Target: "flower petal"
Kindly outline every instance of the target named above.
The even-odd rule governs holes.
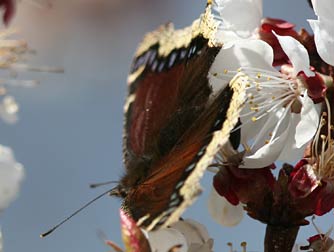
[[[332,20],[333,15],[334,11],[334,1],[332,0],[312,0],[312,3],[315,14],[320,17],[323,18],[330,20]]]
[[[239,40],[235,42],[232,46],[226,48],[222,48],[216,57],[209,71],[209,81],[211,85],[214,92],[218,91],[225,87],[231,79],[227,79],[224,83],[223,78],[215,77],[216,73],[223,73],[227,70],[237,71],[241,67],[251,67],[255,66],[259,68],[271,71],[276,71],[272,66],[273,58],[273,50],[266,42],[259,40]]]
[[[286,54],[285,54],[276,37],[272,32],[273,31],[282,36],[291,36],[296,38],[300,36],[298,34],[294,29],[295,25],[287,22],[285,20],[269,18],[266,18],[262,20],[262,24],[260,30],[259,28],[258,34],[259,38],[263,40],[269,44],[273,49],[274,53],[274,60],[273,64],[274,66],[278,66],[284,64],[288,64],[289,60]]]
[[[317,198],[318,201],[316,206],[315,213],[316,215],[320,216],[332,210],[334,206],[334,196],[333,198],[334,192],[334,186],[333,181],[329,181],[331,182],[326,183],[323,190],[320,192]]]
[[[289,135],[290,117],[286,115],[280,124],[274,137],[270,141],[269,143],[265,143],[267,139],[263,138],[273,131],[269,127],[266,132],[268,134],[262,134],[260,138],[256,140],[255,144],[252,149],[256,152],[249,154],[247,152],[243,158],[243,163],[239,168],[262,168],[268,166],[276,161],[280,155],[286,144],[288,133]],[[283,109],[275,113],[284,113]],[[282,116],[278,116],[279,119]]]
[[[319,186],[320,182],[316,175],[315,174],[313,169],[312,166],[306,163],[306,164],[299,168],[296,166],[293,171],[293,176],[291,173],[290,178],[291,179],[288,186],[288,189],[292,197],[296,199],[296,198],[300,198],[307,197],[313,190]]]
[[[270,115],[265,124],[261,126],[262,128],[258,136],[254,141],[252,149],[256,151],[248,156],[247,152],[243,159],[244,163],[239,167],[250,168],[261,168],[269,165],[277,160],[288,162],[292,162],[301,158],[304,151],[309,142],[315,134],[317,130],[320,116],[321,104],[314,104],[312,100],[305,93],[304,97],[301,97],[302,109],[300,114],[292,113],[288,110],[285,118],[284,118],[280,124],[274,137],[269,143],[265,144],[266,138],[272,131],[272,126],[278,123],[279,113],[284,113],[282,110]],[[285,147],[289,145],[289,149]]]
[[[255,121],[252,121],[251,119],[253,115],[251,114],[247,116],[241,117],[240,120],[242,124],[241,131],[241,141],[242,143],[246,143],[251,139],[253,139],[253,146],[262,146],[269,137],[269,136],[272,131],[272,130],[278,122],[279,120],[279,114],[273,112]],[[250,110],[250,104],[247,104],[244,109],[247,111]]]
[[[239,204],[235,206],[231,204],[223,197],[218,194],[214,188],[213,188],[209,197],[208,204],[208,209],[211,216],[216,222],[224,226],[234,226],[238,224],[239,224],[243,217],[243,208],[241,204]]]
[[[208,232],[204,225],[201,224],[195,221],[190,219],[186,219],[186,220],[179,221],[171,225],[171,227],[176,229],[179,230],[186,238],[188,246],[192,243],[200,243],[209,239],[210,239]]]
[[[193,220],[188,219],[186,220],[181,220],[173,224],[167,228],[162,228],[156,231],[148,232],[148,237],[151,247],[152,251],[157,252],[161,252],[172,251],[171,248],[176,247],[178,248],[178,252],[212,252],[213,240],[209,236],[205,226]]]
[[[316,104],[314,104],[311,98],[310,99],[306,93],[305,93],[303,97],[300,98],[300,99],[302,103],[302,109],[300,115],[300,120],[299,118],[298,123],[296,126],[296,133],[294,137],[295,141],[296,145],[295,143],[296,148],[300,148],[311,140],[317,131],[320,119],[321,109],[321,105],[320,103]],[[293,114],[295,117],[299,114]]]
[[[152,251],[157,252],[164,252],[168,251],[172,248],[177,246],[179,248],[178,252],[188,252],[188,247],[186,239],[184,235],[178,230],[174,228],[164,228],[156,231],[152,231],[148,233],[148,238],[150,245]]]
[[[308,53],[305,47],[298,41],[292,37],[290,36],[283,36],[277,35],[273,30],[273,33],[277,38],[283,50],[290,60],[293,66],[294,73],[295,77],[300,71],[302,71],[308,76],[314,76],[314,74],[310,69],[310,62]]]
[[[314,38],[317,49],[318,52],[321,58],[327,63],[334,66],[334,25],[331,21],[327,21],[319,19],[320,20],[308,20],[309,23],[314,33]]]
[[[261,23],[262,13],[262,0],[213,0],[212,6],[214,13],[218,13],[218,17],[222,20],[218,29],[218,30],[223,32],[221,37],[224,44],[230,40],[241,38],[243,39],[248,38],[254,34],[255,30],[259,27]],[[229,36],[225,36],[224,32],[229,34]]]
[[[281,153],[277,159],[286,162],[293,162],[302,157],[306,147],[314,136],[318,128],[320,118],[321,108],[321,103],[314,104],[312,100],[307,96],[305,91],[304,97],[301,97],[300,99],[302,103],[302,109],[300,114],[292,113],[291,116],[291,120],[289,128],[289,133],[287,137]],[[289,146],[289,148],[284,148],[284,146]]]
[[[278,138],[274,139],[270,144],[266,144],[255,152],[255,153],[249,156],[245,156],[243,159],[243,164],[239,166],[241,167],[239,168],[263,168],[276,161],[280,155],[287,138],[288,130],[285,131],[285,132],[281,134]]]
[[[188,252],[210,252],[212,251],[213,241],[209,236],[208,232],[204,225],[201,224],[195,221],[190,219],[186,219],[186,220],[179,221],[171,225],[171,227],[176,229],[182,233],[186,239],[188,247],[189,247]]]

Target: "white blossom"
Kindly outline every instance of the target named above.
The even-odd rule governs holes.
[[[147,233],[148,240],[152,251],[159,252],[165,252],[169,250],[174,247],[178,247],[180,252],[212,252],[213,240],[210,238],[206,229],[203,225],[193,220],[185,219],[187,220],[181,220],[173,224],[167,228],[163,228],[156,231],[152,231]]]
[[[288,162],[293,161],[301,157],[305,148],[316,132],[320,116],[321,104],[314,104],[313,100],[307,95],[307,88],[304,84],[305,80],[297,73],[303,71],[308,78],[315,74],[309,70],[309,61],[306,49],[292,37],[285,37],[276,35],[283,49],[290,59],[292,66],[283,66],[281,72],[272,67],[273,57],[273,49],[266,43],[259,40],[239,40],[232,47],[221,49],[209,72],[209,81],[214,91],[221,90],[236,75],[240,84],[245,86],[248,99],[240,115],[241,143],[245,151],[242,167],[249,168],[261,168],[269,165],[278,160]]]
[[[0,212],[9,206],[10,203],[17,197],[22,181],[24,177],[24,170],[22,165],[16,161],[13,154],[11,149],[7,147],[0,145]]]

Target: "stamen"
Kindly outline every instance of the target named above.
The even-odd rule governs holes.
[[[314,139],[312,143],[311,150],[312,163],[316,163],[317,162],[315,161],[319,159],[319,155],[317,149],[319,145],[319,141],[320,137],[321,129],[326,123],[326,120],[324,119],[325,115],[323,112],[320,121],[319,126],[315,135]]]
[[[251,152],[255,145],[262,144],[270,144],[272,140],[276,137],[285,119],[289,113],[296,113],[291,110],[295,102],[299,102],[300,96],[304,92],[305,88],[302,83],[295,78],[288,76],[281,72],[248,67],[243,67],[235,71],[226,69],[214,76],[225,81],[230,81],[236,74],[240,75],[240,85],[243,85],[246,90],[247,101],[239,116],[242,122],[242,124],[234,129],[234,131],[242,128],[245,124],[258,122],[261,119],[273,112],[278,115],[277,122],[275,125],[268,123],[271,128],[264,127],[253,137],[251,147],[242,143],[246,152]],[[269,138],[267,137],[269,133]]]
[[[326,136],[322,134],[320,137],[322,141],[320,160],[320,163],[323,169],[323,170],[327,167],[323,166],[325,157],[325,150],[326,142],[325,144],[326,140]]]
[[[227,246],[231,247],[230,248],[230,252],[233,252],[233,245],[230,241],[229,243],[228,241]]]
[[[327,116],[328,124],[328,139],[332,139],[331,134],[331,127],[332,129],[331,120],[331,110],[329,102],[327,98],[325,98],[325,101],[328,112],[328,118]],[[331,148],[331,146],[329,147]],[[331,151],[331,149],[329,150]]]
[[[247,242],[243,241],[245,242],[241,242],[240,246],[242,247],[242,252],[246,252],[247,246]]]
[[[334,146],[334,142],[331,135],[331,132],[333,128],[333,125],[331,125],[331,111],[330,104],[327,98],[325,96],[325,103],[327,108],[327,112],[323,112],[322,114],[320,123],[312,145],[312,152],[311,152],[313,159],[314,164],[313,168],[317,173],[317,175],[321,178],[325,177],[327,179],[332,179],[334,176],[334,151],[333,153]],[[327,126],[327,131],[325,134],[321,134],[321,131],[326,124]],[[319,141],[321,141],[321,151],[319,155],[318,152]]]
[[[246,143],[244,143],[242,144],[244,149],[246,152],[250,152],[251,150],[250,146]]]
[[[249,121],[254,121],[253,119],[254,117],[257,121],[258,120],[265,116],[272,111],[279,107],[283,104],[285,104],[289,99],[290,101],[292,97],[290,96],[285,98],[279,101],[274,105],[268,103],[266,106],[263,106],[260,108],[264,110],[265,111],[260,111],[259,113],[252,117],[252,119],[245,122],[243,124],[251,122]],[[242,114],[240,114],[241,119],[243,117],[245,117],[254,114],[254,111],[250,111],[250,112]],[[268,107],[272,107],[268,110],[265,110],[265,108]],[[238,129],[242,126],[235,128]]]
[[[275,127],[272,132],[272,136],[269,141],[269,144],[271,141],[275,136],[281,123],[285,117],[286,113],[288,113],[288,112],[290,108],[292,103],[290,103],[288,107],[280,117]],[[262,137],[266,130],[264,126],[256,136],[252,144],[251,149],[255,148],[254,147],[257,143],[261,137]]]

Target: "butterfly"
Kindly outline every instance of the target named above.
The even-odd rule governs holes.
[[[122,211],[134,220],[138,226],[148,231],[163,227],[167,227],[178,220],[187,207],[191,205],[201,192],[200,180],[207,168],[211,165],[217,154],[227,142],[237,150],[240,141],[239,126],[239,114],[246,100],[245,81],[241,73],[236,75],[229,84],[218,90],[211,85],[209,71],[222,47],[221,43],[217,39],[218,24],[212,6],[213,2],[208,0],[205,12],[188,27],[176,31],[171,22],[146,35],[136,51],[128,79],[128,95],[124,108],[124,119],[123,156],[125,168],[125,173],[116,187],[103,193],[87,203],[46,232],[39,235],[44,238],[78,213],[101,197],[107,194],[123,198]],[[90,185],[93,188],[110,182]]]
[[[212,162],[216,154],[225,143],[229,141],[230,133],[238,122],[238,116],[245,99],[245,91],[237,80],[232,82],[223,89],[214,94],[209,82],[208,72],[221,48],[220,44],[215,41],[217,27],[212,14],[210,1],[208,1],[205,13],[190,26],[179,30],[174,29],[173,24],[169,23],[146,35],[136,51],[128,79],[128,95],[124,108],[124,131],[123,146],[125,173],[117,187],[113,189],[111,194],[123,197],[122,209],[127,213],[142,227],[148,230],[164,227],[178,220],[186,208],[192,204],[201,191],[199,182],[205,171]]]

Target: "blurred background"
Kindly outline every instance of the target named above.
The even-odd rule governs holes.
[[[15,96],[21,107],[18,124],[10,125],[0,122],[0,143],[11,147],[14,151],[16,159],[25,166],[26,177],[18,198],[0,217],[0,222],[4,238],[4,252],[28,251],[41,252],[77,251],[84,252],[110,251],[98,234],[101,230],[107,238],[121,244],[118,212],[120,200],[106,196],[79,214],[49,237],[40,240],[39,235],[84,204],[108,188],[90,189],[88,185],[92,183],[118,179],[123,174],[121,145],[123,118],[123,105],[126,95],[126,80],[133,53],[145,33],[168,21],[173,21],[176,27],[181,28],[188,25],[202,13],[206,1],[182,0],[130,0],[126,1],[116,0],[55,0],[51,9],[40,8],[23,1],[18,6],[16,15],[11,25],[19,30],[19,37],[25,39],[37,53],[29,58],[29,65],[64,67],[65,74],[35,73],[24,73],[19,76],[41,80],[41,84],[34,89],[11,88],[10,93]],[[211,191],[211,174],[207,174],[201,182],[205,190],[198,201],[186,212],[184,216],[199,220],[208,227],[209,232],[215,241],[215,251],[228,251],[226,243],[231,242],[239,249],[240,242],[247,241],[249,251],[263,251],[264,225],[247,217],[235,228],[223,228],[211,220],[206,209],[207,194]],[[296,24],[298,28],[305,27],[310,30],[305,18],[315,17],[306,1],[266,0],[264,4],[264,16],[286,19]],[[301,229],[297,241],[304,244],[307,237],[317,233],[311,225]],[[333,223],[332,212],[329,216],[317,219],[317,223],[326,231]]]

